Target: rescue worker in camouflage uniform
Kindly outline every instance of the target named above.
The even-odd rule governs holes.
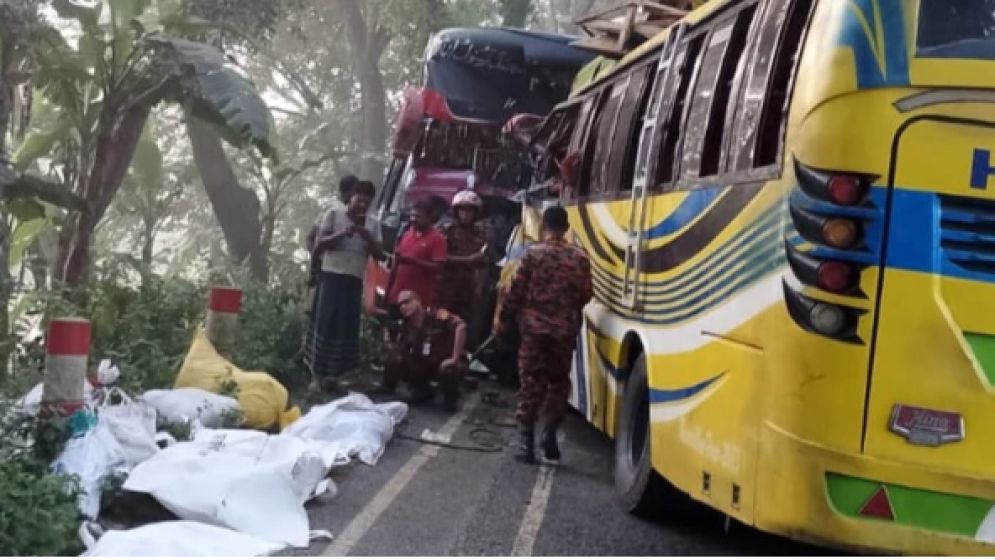
[[[544,212],[542,220],[542,241],[528,247],[511,282],[504,300],[497,334],[511,330],[511,322],[516,320],[521,339],[518,355],[520,382],[516,415],[520,428],[521,443],[516,458],[527,463],[535,463],[535,427],[540,407],[545,399],[546,420],[540,442],[547,460],[558,460],[560,456],[557,439],[557,430],[567,411],[570,388],[571,360],[581,325],[582,309],[592,297],[592,284],[589,260],[582,250],[567,243],[565,235],[569,228],[566,211],[561,207],[551,207]]]
[[[434,396],[430,382],[437,381],[443,397],[443,406],[447,411],[454,412],[458,409],[459,383],[467,371],[465,347],[466,326],[461,318],[443,309],[433,310],[425,308],[419,296],[413,290],[404,290],[398,294],[398,303],[402,318],[397,328],[388,329],[387,356],[383,380],[377,391],[382,394],[393,394],[401,380],[407,383],[411,390],[408,402],[414,404],[431,400]]]
[[[472,349],[480,342],[478,330],[479,326],[480,302],[487,298],[482,289],[487,285],[485,277],[488,263],[486,234],[477,222],[483,209],[483,201],[473,190],[462,190],[455,195],[452,202],[452,210],[456,220],[443,230],[447,245],[447,257],[439,287],[437,298],[440,306],[456,314],[468,324],[468,343]]]

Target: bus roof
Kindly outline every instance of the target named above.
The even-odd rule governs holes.
[[[580,95],[602,83],[618,73],[622,72],[632,64],[665,43],[671,32],[673,24],[628,53],[613,66],[607,70],[598,69],[593,73],[594,78],[586,84],[578,83],[570,96]],[[689,13],[683,19],[676,21],[674,25],[684,22],[693,24],[701,21],[732,0],[709,0]],[[597,59],[589,64],[598,64]]]
[[[595,55],[570,45],[577,37],[505,28],[452,28],[440,31],[430,39],[425,55],[424,83],[426,87],[440,93],[445,97],[451,111],[457,118],[503,122],[516,113],[532,113],[544,115],[568,96],[573,77]]]

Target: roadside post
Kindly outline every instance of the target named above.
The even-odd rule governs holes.
[[[212,287],[210,293],[205,327],[207,338],[221,355],[230,358],[237,342],[239,314],[241,309],[243,294],[241,289],[233,287]]]
[[[44,417],[68,417],[84,407],[84,390],[91,339],[91,323],[85,319],[72,317],[54,318],[49,324],[46,342],[46,352],[41,409],[40,414]]]

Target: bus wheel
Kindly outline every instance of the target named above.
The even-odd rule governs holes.
[[[640,354],[626,382],[616,428],[614,463],[614,475],[616,492],[622,505],[628,512],[642,516],[658,513],[662,493],[665,489],[665,482],[653,469],[651,462],[650,437],[650,416],[649,395],[645,356]]]

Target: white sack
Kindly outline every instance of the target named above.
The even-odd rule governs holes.
[[[216,394],[197,388],[181,388],[170,390],[151,390],[144,393],[140,399],[155,407],[160,418],[169,423],[179,423],[196,420],[206,427],[219,427],[224,414],[233,410],[240,410],[238,401],[233,398]]]
[[[282,434],[329,443],[329,451],[336,455],[336,464],[348,463],[354,456],[371,466],[377,463],[393,434],[394,427],[403,420],[409,408],[403,402],[373,403],[367,396],[357,393],[351,394],[327,404],[314,407],[307,414],[284,429]]]
[[[101,422],[105,423],[119,443],[125,455],[129,467],[133,467],[147,459],[159,451],[156,441],[156,410],[150,405],[141,401],[134,401],[125,393],[119,389],[113,388],[108,391],[104,399],[104,404],[97,408],[97,414]],[[121,400],[120,404],[106,404],[115,393]]]
[[[43,383],[39,383],[14,404],[13,410],[18,413],[30,416],[37,416],[40,410],[41,403],[43,396]],[[93,388],[89,381],[84,380],[84,403],[92,403],[92,398]]]
[[[283,436],[273,436],[250,430],[202,430],[196,432],[194,441],[178,443],[167,448],[134,469],[124,485],[125,490],[150,494],[165,507],[182,519],[220,525],[264,539],[299,547],[307,546],[310,540],[309,521],[303,505],[310,497],[328,489],[329,483],[325,481],[330,465],[315,443]]]
[[[285,545],[220,527],[189,521],[169,521],[155,523],[124,531],[112,530],[105,533],[83,556],[138,557],[163,557],[186,556],[223,557],[265,556],[283,550]]]
[[[98,516],[100,508],[101,490],[104,479],[117,472],[127,471],[128,461],[126,453],[115,437],[107,422],[98,418],[96,425],[91,429],[69,440],[58,458],[51,464],[51,469],[55,474],[76,475],[79,479],[81,490],[78,502],[80,511],[86,518],[94,519]]]

